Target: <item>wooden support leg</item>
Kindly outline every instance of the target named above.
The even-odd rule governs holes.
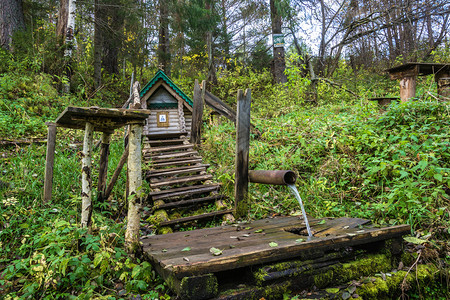
[[[410,98],[414,98],[416,95],[416,76],[404,76],[400,81],[400,94],[401,102],[405,102],[409,100]]]
[[[45,124],[48,126],[47,146],[46,159],[45,175],[44,184],[44,191],[43,202],[46,203],[51,200],[52,195],[53,175],[54,160],[56,140],[56,124],[49,122]]]
[[[237,121],[236,126],[237,136],[236,140],[235,175],[235,203],[236,217],[241,218],[247,216],[248,208],[248,170],[249,148],[250,126],[251,91],[248,88],[245,93],[241,90],[238,91],[237,102],[238,102],[237,113]]]
[[[100,165],[99,170],[97,190],[98,190],[98,195],[97,200],[101,202],[108,199],[104,199],[104,195],[106,186],[107,176],[108,164],[109,150],[111,135],[111,133],[107,133],[105,132],[102,136],[101,148],[100,153]]]
[[[191,134],[191,139],[190,139],[192,143],[197,145],[201,144],[201,131],[203,114],[204,102],[204,98],[206,87],[205,81],[202,82],[202,91],[199,84],[197,79],[195,80],[194,91],[194,95],[193,102],[194,100],[192,117]]]
[[[129,199],[127,221],[127,227],[125,235],[125,239],[129,251],[133,253],[135,249],[139,244],[140,216],[140,208],[142,183],[141,146],[141,142],[143,126],[139,124],[131,125],[129,136],[129,150],[128,163],[129,185],[130,196]]]
[[[94,125],[86,121],[84,141],[83,147],[82,168],[82,200],[81,223],[81,228],[88,228],[89,233],[91,231],[91,227],[92,205],[92,176],[91,172],[92,164],[92,156],[93,134]]]

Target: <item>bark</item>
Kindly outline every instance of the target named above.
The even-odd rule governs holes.
[[[276,83],[287,83],[287,77],[284,72],[286,67],[285,66],[285,52],[284,47],[273,47],[273,63],[272,74],[274,79]],[[276,0],[270,0],[270,5],[272,28],[272,34],[282,34],[282,20],[280,15],[276,6]]]
[[[89,233],[91,231],[91,227],[92,205],[92,150],[93,138],[93,131],[94,127],[91,123],[87,122],[86,124],[83,148],[82,167],[82,193],[81,226],[83,228],[88,228]]]
[[[206,33],[206,42],[208,54],[208,73],[207,82],[212,85],[215,86],[217,85],[217,79],[215,67],[214,62],[214,47],[212,38],[212,34],[211,27]],[[208,16],[208,18],[211,18],[212,11],[212,7],[211,4],[212,0],[207,0],[205,3],[205,9],[209,11]]]
[[[65,76],[67,77],[67,81],[63,87],[63,92],[67,94],[70,90],[70,79],[72,75],[71,62],[72,64],[72,53],[75,48],[74,31],[75,33],[75,23],[76,5],[75,0],[69,0],[69,6],[68,4],[69,9],[68,14],[67,28],[65,38],[66,49],[64,54],[66,62],[65,71]]]
[[[65,39],[65,35],[67,30],[67,25],[69,9],[69,1],[67,0],[60,0],[60,6],[59,8],[57,21],[56,28],[56,34],[59,43],[63,44]]]
[[[102,16],[104,12],[100,7],[99,0],[95,0],[94,15],[95,20],[94,27],[94,80],[96,90],[101,84],[102,75],[101,72],[102,50],[103,45]]]
[[[168,6],[167,1],[163,0],[159,0],[160,19],[159,22],[159,41],[157,55],[158,53],[158,60],[159,68],[163,70],[166,74],[170,76],[170,57],[171,59],[170,48],[169,29]]]
[[[22,8],[22,0],[0,0],[0,46],[7,50],[11,50],[12,37],[17,31],[25,29],[24,18]]]
[[[122,46],[123,36],[124,16],[121,10],[114,6],[110,6],[105,10],[104,16],[104,20],[107,20],[104,25],[105,25],[105,31],[103,35],[103,50],[102,65],[105,71],[110,74],[114,74],[119,75],[119,66],[118,62],[119,50]]]

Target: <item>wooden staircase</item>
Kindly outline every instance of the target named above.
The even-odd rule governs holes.
[[[228,209],[224,203],[225,197],[219,193],[220,185],[216,183],[211,182],[212,176],[205,171],[210,166],[203,163],[202,158],[182,133],[175,134],[149,135],[144,137],[143,152],[143,160],[147,169],[144,176],[149,183],[151,190],[148,195],[146,203],[149,207],[145,211],[150,214],[158,213],[164,217],[159,219],[159,228],[168,226],[175,227],[180,224],[219,217],[232,213],[233,209]]]

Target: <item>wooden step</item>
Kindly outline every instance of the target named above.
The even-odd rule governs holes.
[[[203,165],[199,165],[201,166],[197,166],[186,168],[184,168],[181,170],[168,171],[168,172],[164,170],[161,172],[154,173],[147,175],[146,179],[149,180],[147,179],[154,180],[151,178],[160,177],[167,177],[175,175],[183,174],[198,173],[204,171],[206,171],[206,167]],[[172,169],[168,169],[166,170],[170,170]]]
[[[156,163],[151,163],[151,167],[153,168],[157,168],[170,166],[181,165],[186,165],[190,164],[190,165],[203,163],[201,157],[192,157],[188,159],[185,158],[168,160],[167,160]]]
[[[229,210],[216,211],[214,212],[197,215],[186,217],[176,219],[163,222],[160,223],[160,226],[168,226],[183,223],[199,220],[204,219],[220,216],[231,213],[235,212],[234,211],[233,209],[229,209]]]
[[[164,180],[154,183],[150,183],[150,187],[153,188],[157,188],[163,186],[169,186],[179,184],[184,184],[184,183],[200,181],[209,180],[213,178],[213,176],[208,174],[209,175],[203,175],[189,176],[172,179],[168,180]]]
[[[157,191],[151,192],[148,194],[148,198],[152,199],[154,201],[162,199],[169,199],[177,197],[185,197],[216,191],[220,188],[220,184],[209,184],[207,185],[196,185],[192,186],[175,188]]]
[[[216,195],[207,197],[200,198],[190,199],[178,201],[170,202],[157,206],[153,207],[153,210],[160,209],[168,209],[186,206],[190,205],[201,204],[206,202],[210,202],[218,199],[222,199],[226,198],[222,195]]]
[[[150,156],[144,155],[144,157],[148,157],[152,159],[154,161],[163,160],[173,158],[182,157],[197,156],[199,152],[195,151],[182,151],[184,152],[179,152],[171,154],[167,154],[157,155]]]
[[[186,166],[163,169],[149,170],[146,173],[146,177],[151,177],[155,174],[169,172],[186,170],[188,169],[200,167],[208,168],[211,165],[207,164],[203,164],[199,165],[191,166]]]
[[[157,134],[153,134],[143,135],[148,138],[146,139],[153,140],[169,139],[173,139],[175,138],[180,139],[181,136],[187,136],[187,132],[183,133],[179,132],[177,133],[171,133]]]
[[[169,146],[159,147],[152,147],[148,149],[148,152],[152,153],[159,152],[163,152],[177,150],[182,150],[186,149],[193,148],[194,145],[192,144],[184,144],[182,145]]]
[[[159,139],[157,140],[146,140],[144,141],[144,145],[149,145],[152,147],[167,145],[175,145],[182,144],[187,140],[183,139],[169,139],[165,140]]]

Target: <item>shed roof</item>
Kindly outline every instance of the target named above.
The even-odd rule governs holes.
[[[151,80],[141,89],[140,93],[140,97],[143,97],[158,81],[160,79],[162,80],[169,86],[191,107],[193,106],[193,102],[173,81],[161,70],[159,70]]]
[[[446,71],[450,69],[450,64],[434,63],[425,63],[413,62],[409,62],[404,64],[385,70],[391,74],[394,73],[401,72],[415,68],[417,68],[417,71],[419,75],[428,75],[437,73],[442,71]]]

